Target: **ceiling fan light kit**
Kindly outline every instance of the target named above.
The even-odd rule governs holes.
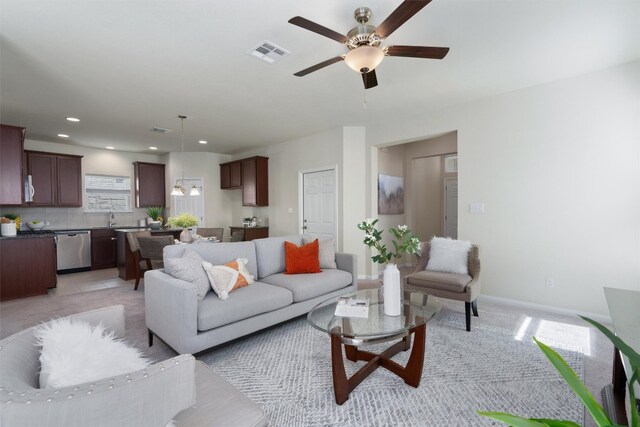
[[[385,53],[381,48],[367,45],[364,45],[350,51],[344,58],[345,63],[353,70],[360,73],[367,73],[374,70],[382,61],[384,59]]]
[[[362,75],[365,90],[377,86],[377,78],[374,69],[381,63],[385,56],[395,56],[434,59],[444,59],[450,48],[415,46],[392,46],[380,47],[381,42],[428,4],[432,0],[404,0],[378,27],[368,24],[372,11],[366,7],[361,7],[355,10],[354,17],[358,24],[355,28],[351,29],[346,36],[316,23],[299,16],[292,18],[287,22],[334,40],[346,46],[350,51],[346,54],[329,59],[294,74],[296,76],[301,77],[335,63],[343,61],[352,69]]]

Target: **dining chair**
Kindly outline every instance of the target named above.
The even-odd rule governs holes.
[[[203,237],[214,237],[221,241],[223,240],[224,228],[198,228],[197,230],[197,234]]]
[[[163,247],[175,244],[174,243],[174,237],[170,235],[166,235],[162,236],[142,236],[137,238],[140,246],[140,253],[141,257],[145,262],[147,271],[155,269],[159,269],[163,268]]]
[[[234,230],[231,234],[231,242],[240,242],[244,240],[244,230]]]
[[[137,290],[141,278],[144,271],[146,271],[146,262],[143,261],[140,252],[140,247],[138,241],[138,237],[150,237],[151,235],[150,231],[139,231],[137,232],[127,232],[126,235],[130,250],[134,257],[135,277],[136,278],[134,290]]]

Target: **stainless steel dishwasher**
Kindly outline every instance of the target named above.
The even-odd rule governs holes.
[[[74,230],[70,231],[59,231],[55,232],[57,244],[57,272],[61,274],[89,270],[91,266],[91,236],[89,230]]]

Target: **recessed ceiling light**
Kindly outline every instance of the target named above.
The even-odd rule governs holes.
[[[198,142],[201,144],[207,144],[207,141],[205,140],[199,140]]]
[[[61,133],[57,135],[58,137],[65,138],[69,138],[69,135],[65,134],[61,134]]]
[[[157,150],[157,147],[153,146],[150,146],[149,149],[152,150]]]
[[[106,146],[105,148],[110,150],[114,150],[114,147],[112,146]]]
[[[72,117],[67,117],[66,120],[72,122],[79,122],[80,120],[78,118]]]

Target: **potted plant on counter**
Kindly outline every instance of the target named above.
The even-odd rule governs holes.
[[[196,217],[189,213],[183,213],[177,216],[169,217],[168,224],[174,227],[184,228],[180,235],[180,241],[185,243],[189,243],[193,241],[190,229],[198,225],[198,221]]]
[[[156,207],[152,206],[147,208],[146,211],[147,214],[152,221],[148,221],[148,224],[152,230],[158,230],[161,228],[163,219],[161,215],[162,215],[163,207],[156,206]]]

